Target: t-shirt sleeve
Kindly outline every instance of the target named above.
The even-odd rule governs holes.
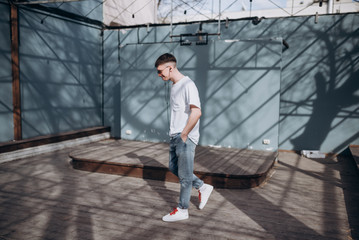
[[[188,104],[190,105],[194,105],[199,108],[201,108],[200,100],[199,95],[198,89],[197,88],[194,82],[191,82],[191,83],[187,85],[187,96]]]

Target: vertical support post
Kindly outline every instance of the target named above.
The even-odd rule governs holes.
[[[217,35],[218,33],[218,39],[220,39],[220,35],[221,33],[220,29],[221,19],[221,0],[219,0],[219,11],[218,26],[218,30]]]
[[[171,30],[170,28],[170,35],[171,41],[172,43],[173,28],[172,23],[173,25],[173,0],[171,0],[171,19],[170,26]]]
[[[105,68],[104,51],[104,31],[105,30],[101,29],[101,34],[100,32],[101,40],[101,123],[103,127],[104,125],[104,110],[105,112],[104,108],[105,104],[104,103],[104,86]],[[118,50],[119,52],[119,49]]]
[[[13,106],[13,111],[14,133],[14,140],[22,140],[21,112],[21,104],[20,85],[20,81],[19,58],[19,34],[18,13],[18,9],[16,5],[12,4],[10,9],[11,35],[11,50],[12,72],[12,84]]]
[[[211,15],[211,19],[213,19],[214,11],[214,0],[212,0],[212,8]]]
[[[327,12],[328,14],[332,14],[333,12],[333,0],[328,0],[328,8]]]

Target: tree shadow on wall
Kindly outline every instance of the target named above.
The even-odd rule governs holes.
[[[358,80],[359,78],[359,70],[350,75],[352,76],[342,85],[336,89],[331,89],[325,78],[321,72],[319,72],[315,75],[316,91],[317,96],[312,105],[313,109],[311,116],[305,127],[305,129],[301,135],[291,140],[291,142],[294,146],[294,149],[319,149],[331,130],[340,124],[339,122],[334,126],[332,126],[333,120],[337,117],[339,113],[343,112],[343,109],[353,106],[359,103],[359,97],[354,94],[359,88]],[[356,110],[352,112],[346,112],[347,116],[341,122],[355,114]],[[347,145],[347,142],[342,144]]]

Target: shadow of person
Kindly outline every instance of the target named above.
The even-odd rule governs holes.
[[[169,210],[175,206],[177,206],[178,202],[179,193],[180,192],[168,189],[165,185],[165,181],[178,182],[178,178],[173,174],[169,171],[168,167],[163,166],[163,164],[153,158],[147,156],[139,155],[133,152],[130,152],[124,155],[129,158],[135,158],[139,160],[143,165],[143,169],[142,178],[147,181],[148,185],[150,186],[152,190],[156,191],[163,199],[168,205],[164,208]],[[200,204],[198,198],[191,198],[191,203],[197,206]],[[153,180],[157,180],[156,185],[153,184]],[[164,194],[163,189],[167,189]]]

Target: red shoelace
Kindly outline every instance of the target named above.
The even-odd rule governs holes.
[[[174,215],[178,210],[179,209],[175,208],[174,209],[170,214],[170,215]]]
[[[198,189],[199,197],[198,195],[199,199],[199,202],[201,202],[201,193]]]

